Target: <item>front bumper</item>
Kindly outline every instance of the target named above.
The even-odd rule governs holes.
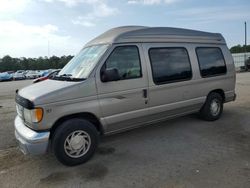
[[[21,151],[25,154],[28,154],[37,155],[46,153],[48,149],[50,132],[49,131],[45,132],[37,132],[25,126],[22,120],[19,116],[16,116],[15,121],[15,136],[19,144],[19,147]]]

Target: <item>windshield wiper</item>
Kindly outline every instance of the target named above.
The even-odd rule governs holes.
[[[53,77],[52,79],[55,80],[70,81],[82,81],[87,79],[83,78],[79,78],[69,77],[73,75],[69,74],[62,74],[64,75],[59,75],[58,77],[58,75]]]
[[[61,74],[63,75],[59,75],[59,77],[71,77],[73,75],[71,74]]]
[[[82,81],[87,79],[84,78],[75,78],[69,77],[69,81]]]

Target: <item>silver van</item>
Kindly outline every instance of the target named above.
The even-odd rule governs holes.
[[[85,162],[92,157],[97,147],[100,136],[119,132],[147,124],[151,124],[171,118],[199,112],[201,118],[208,121],[217,120],[221,116],[223,109],[223,104],[235,100],[235,70],[233,59],[221,34],[184,29],[160,27],[126,26],[112,29],[104,33],[88,43],[84,47],[56,76],[48,80],[24,88],[16,92],[16,106],[18,115],[15,120],[15,135],[21,149],[24,153],[37,154],[42,154],[52,150],[59,161],[66,165],[76,165]]]

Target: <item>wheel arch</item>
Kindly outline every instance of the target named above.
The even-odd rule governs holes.
[[[215,90],[210,91],[207,96],[209,96],[209,94],[214,93],[216,93],[220,94],[223,100],[224,103],[225,101],[225,93],[223,89],[213,89]]]
[[[104,130],[102,125],[98,118],[93,114],[88,112],[80,112],[82,113],[77,113],[68,115],[61,117],[55,122],[50,131],[50,139],[52,138],[56,130],[64,121],[75,118],[79,118],[87,120],[93,124],[101,136],[102,135],[104,134]]]

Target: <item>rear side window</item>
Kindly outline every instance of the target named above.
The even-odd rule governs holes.
[[[151,48],[149,51],[149,55],[152,69],[153,79],[156,84],[161,84],[175,82],[192,79],[191,78],[192,76],[192,72],[189,58],[187,50],[184,48]]]
[[[121,80],[136,78],[142,77],[141,68],[139,51],[137,47],[138,46],[118,46],[120,47],[116,47],[106,61],[105,66],[106,69],[116,68],[118,70]]]
[[[199,64],[201,76],[204,77],[216,76],[217,75],[225,74],[227,70],[226,69],[225,61],[222,53],[220,48],[206,47],[198,47],[197,49],[196,47],[196,52]]]

